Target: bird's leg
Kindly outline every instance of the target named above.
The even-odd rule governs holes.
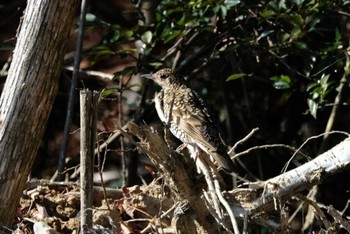
[[[200,173],[200,169],[198,168],[197,161],[199,157],[201,152],[200,151],[200,150],[196,145],[188,143],[187,146],[186,146],[192,159],[193,159],[196,165],[197,171],[197,173],[201,174]]]
[[[195,160],[198,158],[199,154],[198,146],[197,148],[195,145],[188,143],[186,143],[186,146],[192,158]]]
[[[178,152],[179,153],[185,148],[187,148],[188,144],[186,143],[184,143],[180,145],[176,148],[177,153]]]
[[[193,160],[196,161],[197,157],[198,159],[199,153],[198,148],[193,145],[189,143],[184,143],[180,145],[176,148],[176,151],[180,153],[184,148],[187,148],[190,155]]]

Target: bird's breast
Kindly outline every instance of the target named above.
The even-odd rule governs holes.
[[[192,143],[191,139],[188,136],[181,128],[180,129],[176,123],[171,123],[170,126],[170,130],[173,135],[177,138],[184,143]]]

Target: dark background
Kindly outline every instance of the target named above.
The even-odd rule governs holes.
[[[158,129],[162,128],[151,101],[154,91],[158,89],[153,83],[141,80],[137,74],[153,72],[162,67],[173,67],[186,77],[191,86],[201,94],[212,110],[228,147],[247,135],[252,129],[258,127],[259,131],[236,149],[237,153],[258,145],[283,144],[298,148],[309,138],[324,133],[336,97],[343,78],[344,85],[341,94],[341,103],[338,108],[332,130],[349,132],[349,74],[350,68],[348,63],[350,24],[349,2],[345,1],[239,1],[154,1],[149,11],[144,11],[145,3],[141,1],[89,1],[83,55],[81,68],[90,71],[97,71],[114,75],[113,79],[80,73],[78,90],[84,87],[101,91],[103,99],[100,104],[98,129],[101,142],[113,131],[130,120],[151,125]],[[78,26],[73,24],[61,78],[60,87],[33,171],[32,176],[38,178],[50,178],[56,170],[59,150],[61,146],[71,73],[66,67],[72,66]],[[145,167],[152,166],[148,159],[125,139],[121,149],[121,139],[117,139],[106,152],[106,181],[111,186],[121,187],[120,169],[122,151],[127,157],[129,171],[128,186],[152,179]],[[268,179],[279,174],[294,152],[282,146],[251,151],[239,158],[245,167],[241,167],[239,173],[250,178]],[[10,61],[16,40],[16,32],[27,1],[17,0],[0,1],[0,91],[6,79],[6,66]],[[342,211],[348,202],[350,185],[349,172],[345,171],[327,179],[319,188],[318,201]],[[346,135],[334,132],[324,141],[322,135],[308,141],[300,151],[311,159],[340,142]],[[79,164],[79,123],[78,102],[76,108],[70,135],[67,168]],[[298,154],[292,161],[288,170],[310,160]]]

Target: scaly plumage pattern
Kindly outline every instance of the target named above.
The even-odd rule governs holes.
[[[143,77],[151,79],[161,86],[162,90],[160,94],[158,94],[158,102],[156,102],[156,106],[157,112],[160,118],[164,123],[169,124],[170,130],[174,135],[184,143],[201,149],[205,152],[210,155],[228,172],[232,172],[234,168],[234,164],[226,152],[226,148],[220,138],[218,130],[209,113],[203,101],[196,92],[190,89],[183,78],[179,76],[170,69],[165,68],[160,70],[154,74],[150,75],[143,75]]]

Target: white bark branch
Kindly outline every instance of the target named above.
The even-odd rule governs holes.
[[[320,184],[323,179],[341,171],[346,169],[350,163],[350,138],[347,138],[336,146],[307,163],[294,169],[280,175],[258,184],[252,185],[255,195],[249,195],[252,197],[258,197],[249,202],[245,201],[241,204],[250,214],[259,212],[263,210],[265,213],[268,206],[275,208],[275,201],[283,201],[301,191],[312,187],[313,185]],[[239,188],[234,193],[242,195]],[[257,195],[261,192],[261,196]]]

